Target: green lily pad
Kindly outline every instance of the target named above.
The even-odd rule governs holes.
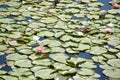
[[[48,24],[57,22],[57,18],[55,17],[50,17],[46,18],[42,18],[41,21],[42,22]]]
[[[49,57],[52,59],[61,63],[66,63],[66,61],[69,57],[66,55],[62,53],[53,53],[52,55],[51,53]]]
[[[75,74],[77,71],[75,68],[72,68],[70,69],[66,71],[67,70],[63,71],[59,71],[60,74],[65,75]]]
[[[67,59],[67,63],[70,65],[77,65],[77,64],[85,62],[86,60],[82,58],[75,58],[71,57],[68,61]]]
[[[65,51],[65,49],[61,47],[52,47],[51,50],[51,52],[59,52],[64,53]]]
[[[17,42],[17,41],[13,40],[15,41],[10,41],[9,44],[13,46],[19,46],[22,45]]]
[[[0,45],[0,51],[4,51],[8,49],[7,48],[5,45]]]
[[[61,42],[56,40],[51,40],[48,46],[50,47],[54,47],[61,46]]]
[[[18,80],[18,78],[16,77],[9,76],[3,75],[2,78],[6,80]]]
[[[79,53],[79,51],[78,50],[74,50],[71,48],[66,48],[66,52],[69,53]]]
[[[40,70],[48,68],[46,66],[42,66],[38,65],[40,66],[35,66],[31,68],[31,71],[36,72]]]
[[[81,68],[81,69],[77,71],[78,74],[86,76],[94,75],[94,71],[90,69],[85,68]]]
[[[72,37],[68,35],[65,35],[61,37],[60,40],[65,41],[69,41]]]
[[[54,64],[53,65],[56,70],[69,70],[71,67],[64,64],[59,63],[56,63]]]
[[[54,33],[49,31],[42,31],[37,34],[37,35],[43,37],[41,36],[45,37],[44,36],[50,37],[54,36]]]
[[[79,67],[88,68],[96,68],[97,66],[92,62],[86,62],[82,64],[79,64]]]
[[[64,35],[66,33],[64,31],[60,31],[60,32],[55,33],[55,37],[59,38],[60,37]]]
[[[53,79],[56,75],[54,72],[56,71],[52,69],[42,69],[44,70],[40,70],[36,72],[35,71],[35,76],[43,79]]]
[[[110,40],[107,42],[109,45],[116,46],[120,44],[120,41],[117,39],[114,40],[113,38],[112,40]]]
[[[0,75],[8,73],[6,71],[2,70],[0,70]]]
[[[12,76],[19,76],[17,77],[22,76],[27,76],[32,75],[32,71],[31,73],[30,69],[24,68],[14,68],[13,71],[11,71],[8,73]]]
[[[34,65],[32,65],[30,60],[26,59],[22,59],[24,60],[17,60],[15,63],[16,66],[23,67],[32,67]]]
[[[96,46],[97,47],[92,47],[90,51],[90,53],[96,55],[100,55],[106,53],[107,53],[107,49],[105,48],[100,47]]]
[[[67,9],[64,11],[67,13],[78,13],[79,11],[79,9],[71,8]]]
[[[0,19],[0,23],[4,23],[6,24],[9,23],[7,24],[15,23],[15,20],[13,19]]]
[[[24,54],[32,54],[34,52],[30,49],[26,49],[28,48],[19,50],[19,53]]]
[[[120,76],[120,69],[107,69],[103,71],[104,74],[109,77],[114,78],[120,78],[119,74]]]
[[[8,61],[9,60],[16,60],[14,61],[19,60],[25,59],[29,58],[25,55],[21,55],[18,53],[13,53],[15,54],[10,54],[6,57]]]
[[[78,48],[72,48],[73,50],[77,50],[82,51],[90,49],[90,46],[88,45],[79,43],[79,44]]]
[[[69,42],[65,42],[65,43],[61,45],[64,47],[78,47],[78,44],[74,42],[70,41]]]
[[[120,68],[120,59],[111,59],[107,61],[108,64],[114,67],[116,67]]]
[[[36,65],[46,66],[50,66],[51,65],[51,61],[48,59],[36,59],[38,60],[34,60],[32,63]]]

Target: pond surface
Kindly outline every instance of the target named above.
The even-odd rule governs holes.
[[[0,52],[0,80],[10,80],[8,79],[15,80],[120,80],[120,64],[119,66],[120,60],[120,40],[119,42],[120,35],[120,31],[119,22],[118,18],[120,17],[120,9],[118,8],[114,9],[110,3],[113,0],[90,0],[92,1],[86,0],[81,1],[73,0],[61,0],[60,2],[56,3],[50,0],[46,1],[41,1],[37,0],[35,1],[28,1],[30,2],[24,1],[20,2],[14,1],[7,2],[3,1],[0,2]],[[103,18],[99,18],[102,10],[108,11],[103,16]]]

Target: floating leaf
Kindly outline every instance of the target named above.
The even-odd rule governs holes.
[[[65,51],[65,49],[61,47],[52,47],[51,50],[51,52],[59,52],[64,53]]]
[[[18,80],[18,78],[17,77],[7,76],[3,75],[2,78],[6,80]]]
[[[90,75],[88,76],[93,75],[94,75],[94,71],[90,69],[85,68],[81,68],[81,69],[77,71],[78,74],[87,76]]]
[[[54,36],[54,33],[49,31],[42,31],[40,32],[36,35],[43,37],[45,36],[50,37]]]
[[[120,76],[120,69],[107,69],[102,72],[107,76],[111,77],[112,78],[120,78],[119,74]]]
[[[26,48],[19,50],[19,53],[24,54],[32,54],[34,52],[30,49],[26,49],[28,48],[24,49]]]
[[[54,63],[53,65],[56,70],[69,70],[71,67],[64,64],[58,63]]]
[[[79,67],[88,68],[96,68],[97,66],[92,62],[86,62],[82,64],[79,64]]]
[[[31,61],[27,59],[22,59],[24,60],[17,60],[15,63],[16,66],[23,67],[32,67]]]
[[[99,55],[103,54],[107,52],[106,48],[104,48],[96,46],[97,47],[92,47],[90,53],[95,55]]]
[[[4,45],[0,45],[0,51],[8,50],[6,49],[8,48]]]
[[[48,59],[36,59],[38,60],[34,60],[32,63],[36,65],[46,66],[50,66],[51,65],[51,61]]]
[[[18,53],[13,53],[15,54],[10,54],[6,57],[8,61],[9,60],[16,60],[14,61],[18,60],[22,59],[20,60],[25,59],[29,58],[25,55],[21,55]]]
[[[76,73],[76,69],[74,68],[72,68],[70,69],[66,71],[67,70],[63,71],[59,71],[60,74],[65,75],[75,74]]]
[[[56,71],[52,69],[42,69],[44,70],[40,70],[36,72],[35,71],[35,76],[43,79],[51,79],[55,77],[56,75],[54,72]]]
[[[62,53],[53,53],[52,55],[51,53],[49,57],[54,60],[62,63],[66,63],[66,61],[69,57],[66,55]]]
[[[41,22],[49,24],[49,23],[53,23],[57,22],[57,18],[55,17],[50,17],[46,18],[42,18],[41,21]]]
[[[82,51],[90,49],[90,46],[88,45],[79,43],[79,44],[78,48],[71,48],[74,50],[78,50]]]
[[[66,52],[69,53],[79,53],[79,51],[76,51],[71,48],[66,48]]]
[[[120,59],[111,59],[107,61],[108,64],[114,67],[116,67],[120,68]]]

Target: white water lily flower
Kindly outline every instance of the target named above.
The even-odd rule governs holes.
[[[39,38],[41,37],[37,36],[33,36],[32,38],[34,39],[32,40],[39,41]]]

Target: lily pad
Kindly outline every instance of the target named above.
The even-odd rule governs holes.
[[[97,47],[92,47],[90,51],[90,53],[96,55],[100,55],[106,53],[107,53],[107,49],[105,48],[100,47],[96,46]]]
[[[42,22],[47,24],[52,23],[53,23],[57,22],[57,18],[55,17],[50,17],[46,18],[42,18],[41,21]]]
[[[36,59],[38,60],[34,60],[32,63],[36,65],[46,66],[50,66],[52,64],[50,60],[48,59]]]
[[[7,48],[5,45],[0,45],[0,51],[4,51],[8,49]]]
[[[88,68],[96,68],[97,66],[92,62],[86,62],[82,64],[79,64],[79,67]]]
[[[53,79],[56,75],[54,72],[56,71],[52,69],[42,69],[44,70],[40,70],[36,72],[35,71],[35,76],[43,79]]]
[[[8,80],[18,80],[18,78],[17,77],[7,76],[3,75],[5,76],[2,76],[3,79]]]
[[[25,55],[21,55],[18,53],[13,53],[15,54],[10,54],[6,57],[8,61],[9,60],[16,60],[14,61],[22,59],[26,59],[29,58]]]
[[[90,69],[85,68],[81,68],[81,69],[77,71],[78,74],[86,76],[94,75],[94,71]]]
[[[67,64],[56,63],[54,64],[53,65],[56,70],[68,70],[72,67],[65,65]]]
[[[114,67],[116,67],[120,68],[120,59],[111,59],[107,61],[108,64]]]
[[[64,53],[65,51],[65,49],[61,47],[52,47],[51,50],[51,52],[56,52],[54,53],[59,52]]]
[[[53,53],[52,55],[51,53],[49,57],[52,59],[61,63],[66,63],[66,61],[69,57],[66,55],[62,53]]]
[[[90,49],[90,46],[88,45],[79,43],[79,44],[78,48],[72,48],[73,50],[77,50],[82,51]]]
[[[109,77],[114,78],[120,78],[119,74],[120,76],[120,69],[107,69],[103,71],[104,74]]]
[[[34,65],[32,65],[30,60],[26,59],[22,59],[24,60],[17,60],[15,63],[16,66],[23,67],[32,67]]]

